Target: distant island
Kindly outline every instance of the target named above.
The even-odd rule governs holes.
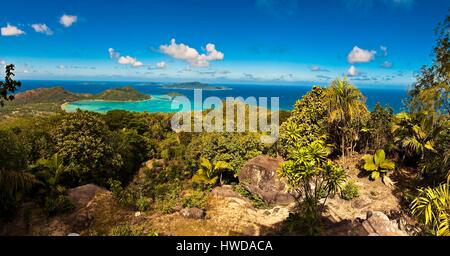
[[[183,94],[175,92],[169,92],[171,93],[167,93],[166,95],[172,97],[185,96]]]
[[[39,88],[25,91],[17,94],[14,101],[7,102],[3,108],[0,108],[0,114],[7,116],[18,116],[41,115],[60,111],[62,105],[77,101],[84,100],[120,101],[126,102],[147,100],[152,99],[150,95],[142,93],[134,89],[130,86],[119,88],[109,89],[97,94],[87,94],[75,93],[65,90],[63,87],[57,86],[56,87],[44,88]]]
[[[126,86],[128,87],[116,88],[107,90],[101,93],[97,94],[92,97],[92,99],[110,101],[138,101],[147,100],[151,99],[151,96],[147,94],[142,93],[136,90],[132,87],[130,86]]]
[[[186,82],[182,83],[177,83],[165,85],[163,85],[159,88],[168,89],[173,89],[192,90],[196,89],[209,90],[231,90],[231,88],[223,86],[216,86],[202,83],[198,82]]]

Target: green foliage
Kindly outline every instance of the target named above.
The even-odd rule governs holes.
[[[49,196],[45,198],[45,202],[44,203],[43,208],[47,215],[52,216],[58,214],[66,213],[70,212],[75,208],[74,204],[70,201],[70,199],[63,195],[58,195],[58,196],[54,198]]]
[[[234,186],[234,190],[241,195],[250,200],[254,208],[259,209],[265,209],[269,207],[269,206],[259,195],[251,193],[251,192],[247,190],[243,184],[238,184]]]
[[[346,79],[343,80],[339,79],[335,79],[330,85],[327,91],[325,100],[328,107],[328,122],[331,127],[330,132],[336,145],[340,150],[343,157],[346,154],[353,153],[360,136],[359,135],[363,121],[367,113],[367,109],[365,103],[365,99],[361,92],[356,88]]]
[[[421,175],[427,179],[431,183],[435,182],[439,183],[445,181],[448,175],[450,168],[450,120],[448,115],[440,115],[435,112],[422,111],[409,114],[405,113],[401,113],[396,116],[395,123],[392,128],[397,149],[404,157],[415,165],[417,165]]]
[[[394,118],[393,113],[393,109],[387,106],[383,108],[378,102],[374,109],[371,113],[366,123],[360,132],[362,136],[361,142],[366,142],[361,146],[365,152],[374,150],[379,149],[383,149],[387,150],[390,149],[393,142],[393,137],[391,132],[391,128]]]
[[[109,178],[108,182],[110,189],[115,199],[120,206],[125,207],[129,207],[136,210],[144,211],[148,209],[148,200],[139,193],[132,187],[123,187],[120,181]]]
[[[155,231],[147,231],[145,230],[145,226],[134,226],[126,224],[116,226],[112,228],[109,235],[112,236],[158,236],[158,233]]]
[[[136,130],[138,134],[144,134],[147,130],[147,121],[144,114],[131,112],[123,110],[113,110],[109,111],[102,117],[110,130],[115,131],[121,130],[125,128],[132,130]]]
[[[62,174],[61,181],[70,185],[77,185],[81,183],[90,182],[94,181],[100,184],[105,184],[109,177],[113,177],[123,164],[120,154],[114,151],[111,134],[104,122],[97,113],[79,111],[65,115],[65,117],[56,128],[53,134],[56,145],[56,150],[58,154],[62,159],[64,167]]]
[[[161,184],[156,189],[156,209],[162,213],[167,214],[175,212],[176,210],[181,208],[181,204],[182,202],[180,194],[181,192],[181,188],[177,186],[172,184],[168,186]]]
[[[365,155],[361,158],[364,160],[364,164],[362,167],[364,170],[370,172],[370,178],[371,180],[375,180],[381,176],[383,176],[389,171],[393,170],[395,167],[395,163],[387,159],[386,159],[384,150],[381,149],[376,151],[375,155]]]
[[[278,143],[279,145],[279,153],[286,156],[288,152],[299,146],[304,146],[316,140],[325,140],[327,137],[327,107],[325,104],[325,90],[315,85],[312,90],[303,96],[302,99],[296,102],[289,118],[281,124]]]
[[[193,190],[182,198],[182,207],[185,208],[193,208],[195,207],[201,209],[206,209],[208,201],[209,196],[208,192]]]
[[[8,64],[10,65],[6,65],[5,70],[6,68],[5,75],[5,81],[0,81],[0,106],[3,107],[4,105],[4,101],[10,101],[14,100],[14,95],[11,93],[14,93],[17,89],[17,88],[21,86],[21,82],[13,79],[14,75],[13,70],[14,72],[14,65],[12,64]]]
[[[18,205],[23,198],[25,192],[31,189],[36,182],[34,176],[24,171],[27,163],[26,155],[26,151],[23,145],[20,141],[17,135],[10,131],[6,131],[0,130],[0,217],[8,217]]]
[[[359,187],[351,181],[348,181],[341,190],[341,192],[340,197],[345,200],[351,200],[355,198],[359,197]]]
[[[322,223],[311,214],[306,214],[301,211],[300,212],[290,213],[288,217],[282,224],[281,229],[282,235],[305,235],[314,236],[319,235],[322,231]]]
[[[192,178],[192,183],[204,188],[208,187],[212,187],[218,183],[222,183],[222,176],[223,172],[231,170],[231,165],[223,161],[219,161],[213,164],[207,159],[201,158],[199,162],[199,169],[196,173]]]
[[[110,101],[135,101],[146,100],[151,99],[151,96],[146,94],[141,93],[130,86],[125,87],[121,88],[110,89],[98,94],[93,96],[94,99],[98,99]]]
[[[115,140],[113,145],[114,151],[118,153],[120,157],[122,163],[120,167],[117,171],[112,173],[115,178],[120,180],[124,182],[128,182],[133,176],[140,167],[143,162],[147,159],[149,154],[147,146],[146,147],[147,140],[146,138],[138,134],[136,130],[130,130],[125,128],[121,130],[116,132],[114,137]]]
[[[423,188],[418,190],[418,194],[416,198],[412,201],[411,206],[412,214],[415,216],[432,231],[432,233],[438,236],[450,236],[450,192],[448,184],[442,184],[435,188]]]
[[[436,45],[434,49],[433,63],[429,66],[423,66],[415,84],[413,89],[409,92],[410,98],[408,103],[411,112],[417,112],[424,111],[435,112],[439,114],[448,115],[450,111],[449,95],[450,89],[450,15],[447,15],[444,21],[437,26],[436,34],[437,36]]]
[[[398,145],[399,149],[403,150],[407,156],[414,157],[422,157],[428,151],[434,151],[435,138],[443,128],[442,119],[438,119],[433,113],[423,111],[421,112],[417,112],[410,114],[403,112],[396,115],[395,123],[392,127],[392,131],[395,136],[393,141]]]
[[[191,167],[193,171],[197,171],[199,159],[203,157],[214,163],[220,161],[227,162],[231,167],[232,173],[237,173],[248,160],[264,153],[268,150],[267,146],[261,143],[258,134],[250,133],[203,133],[193,138],[191,142],[186,149],[186,158],[187,164]],[[233,175],[230,177],[226,177],[232,179]]]
[[[296,199],[300,194],[304,199],[300,202],[302,213],[312,216],[310,217],[319,220],[319,200],[325,198],[322,204],[325,204],[327,198],[340,190],[342,182],[347,178],[343,168],[334,166],[331,161],[327,158],[331,151],[322,140],[317,140],[304,147],[299,147],[290,153],[287,160],[278,171],[279,176],[286,179],[289,186],[290,191],[297,195]]]

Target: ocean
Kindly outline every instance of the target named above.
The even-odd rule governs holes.
[[[78,108],[98,112],[105,112],[114,109],[120,109],[139,112],[174,112],[171,108],[171,98],[164,95],[168,93],[174,92],[182,94],[193,101],[193,90],[161,88],[161,85],[156,83],[111,81],[112,82],[98,81],[58,81],[36,80],[24,80],[19,92],[36,88],[47,87],[60,86],[71,92],[80,93],[99,93],[107,89],[130,86],[141,92],[152,96],[152,100],[137,102],[118,102],[96,101],[80,101],[69,104],[64,108],[68,111],[74,111]],[[245,99],[252,96],[257,98],[262,97],[268,97],[270,103],[270,97],[279,97],[279,101],[280,109],[287,110],[291,110],[295,102],[308,92],[315,83],[308,84],[288,85],[264,85],[242,84],[211,84],[231,88],[228,90],[203,90],[203,100],[207,97],[214,96],[224,100],[227,97],[242,97]],[[369,109],[373,109],[377,102],[384,106],[388,105],[393,108],[394,112],[400,112],[404,110],[403,101],[407,95],[407,88],[400,86],[377,85],[369,86],[360,86],[356,85],[366,97],[366,103]],[[324,86],[324,84],[318,84]]]

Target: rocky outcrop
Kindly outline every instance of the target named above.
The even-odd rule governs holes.
[[[102,192],[107,192],[107,190],[96,185],[92,184],[89,184],[81,186],[71,189],[69,189],[67,193],[68,198],[70,199],[77,209],[83,208],[87,206],[89,202],[93,200],[97,193]]]
[[[372,212],[367,212],[367,216],[366,220],[361,223],[360,235],[377,236],[407,236],[408,234],[398,228],[396,221],[391,221],[384,213],[377,211]]]
[[[294,199],[290,194],[286,192],[286,185],[277,175],[277,170],[282,162],[282,159],[274,158],[266,156],[258,156],[248,161],[244,166],[239,173],[239,177],[240,183],[244,185],[249,192],[259,195],[267,204],[286,205],[294,202]]]
[[[192,208],[185,208],[180,211],[180,213],[183,217],[191,219],[201,219],[203,218],[205,214],[203,210],[198,208],[194,208],[196,207]]]
[[[68,196],[75,206],[75,211],[66,218],[66,223],[71,226],[73,230],[82,230],[90,226],[94,220],[94,213],[96,210],[96,197],[101,194],[112,194],[109,191],[96,185],[92,184],[88,184],[68,190]]]
[[[329,236],[408,236],[409,234],[404,230],[400,229],[400,227],[396,220],[392,219],[392,221],[385,213],[378,211],[368,211],[363,219],[359,218],[352,220],[345,220],[338,223],[335,223],[328,227],[322,235]]]

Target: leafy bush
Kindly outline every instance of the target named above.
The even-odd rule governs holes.
[[[432,233],[438,236],[450,236],[450,190],[448,184],[442,184],[435,188],[423,188],[418,190],[418,194],[411,204],[412,214],[415,216],[424,224],[430,229]]]
[[[395,167],[395,163],[385,158],[385,154],[384,150],[381,149],[376,151],[375,155],[366,155],[362,158],[364,161],[363,169],[371,173],[370,178],[371,180],[375,180],[379,177],[382,176],[382,177],[389,171],[393,170]]]
[[[330,150],[323,141],[319,140],[311,143],[305,147],[299,147],[290,153],[288,159],[281,167],[278,172],[281,177],[286,179],[290,189],[294,194],[302,196],[304,199],[299,202],[302,213],[311,217],[319,221],[319,217],[320,205],[319,200],[325,198],[321,204],[324,205],[328,196],[335,194],[339,191],[342,183],[346,177],[344,170],[340,167],[334,166],[331,161],[327,158],[330,152]],[[317,184],[312,187],[311,184]],[[323,191],[327,192],[324,195]]]
[[[143,226],[133,226],[125,224],[126,225],[121,225],[113,227],[110,233],[111,236],[158,236],[158,233],[154,231],[145,231],[145,227]]]
[[[289,151],[293,150],[297,147],[305,146],[314,141],[320,139],[325,140],[327,137],[327,107],[325,104],[325,91],[327,90],[317,86],[314,86],[311,91],[304,95],[301,99],[296,102],[289,118],[281,124],[278,145],[279,153],[286,156]]]
[[[288,217],[282,224],[281,229],[282,235],[310,235],[308,236],[320,235],[322,228],[322,224],[315,218],[309,214],[304,214],[301,212],[297,212],[295,213],[290,213]]]
[[[156,209],[162,213],[167,214],[174,213],[177,209],[181,208],[181,200],[180,196],[177,192],[173,191],[170,191],[170,192],[163,195],[159,196],[156,202]]]
[[[219,161],[213,164],[207,159],[201,157],[199,164],[200,168],[192,178],[193,184],[202,188],[206,189],[215,185],[218,183],[222,183],[222,176],[224,172],[231,169],[231,165],[223,161]]]
[[[203,191],[200,191],[194,190],[182,198],[182,207],[185,208],[194,208],[194,207],[202,209],[206,209],[208,201],[208,193]]]
[[[191,142],[186,149],[186,156],[185,156],[187,163],[195,173],[198,169],[199,158],[204,158],[209,160],[214,163],[221,161],[227,162],[231,167],[232,174],[237,173],[248,160],[265,153],[269,148],[265,145],[261,143],[259,135],[254,133],[202,133],[193,138]]]
[[[71,212],[75,208],[74,204],[70,201],[70,199],[63,195],[60,195],[55,198],[51,197],[47,197],[45,200],[44,207],[44,211],[45,211],[47,215],[52,216],[58,214],[66,213]]]
[[[341,192],[340,197],[345,200],[351,200],[357,197],[359,197],[359,187],[351,181],[348,181],[341,190]]]
[[[94,181],[101,185],[106,183],[107,179],[115,176],[122,165],[122,158],[113,148],[111,133],[106,125],[99,115],[91,112],[77,111],[78,112],[67,114],[54,131],[53,135],[56,142],[56,150],[58,154],[62,159],[64,167],[60,181],[67,185],[74,186],[87,182]]]
[[[384,107],[377,103],[370,115],[364,127],[361,131],[362,133],[362,137],[361,141],[363,145],[360,145],[360,148],[365,152],[378,149],[383,149],[387,150],[392,148],[393,140],[393,136],[391,130],[392,125],[394,117],[392,108],[388,106]]]
[[[174,213],[177,209],[181,208],[182,200],[181,193],[182,195],[182,185],[180,182],[176,182],[172,181],[173,182],[168,182],[155,185],[150,192],[154,199],[155,205],[155,209],[163,213]]]
[[[236,184],[238,185],[234,186],[234,190],[241,195],[249,199],[254,207],[258,209],[264,209],[269,207],[269,205],[258,195],[254,194],[249,191],[241,184]]]

